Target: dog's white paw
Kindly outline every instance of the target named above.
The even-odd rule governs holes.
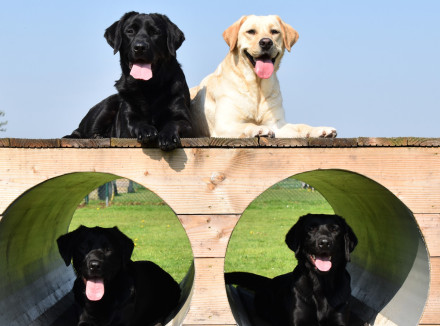
[[[337,136],[337,132],[335,128],[331,127],[314,127],[308,134],[307,136],[313,138],[334,138]]]
[[[254,125],[256,126],[250,126],[246,128],[244,133],[246,137],[266,137],[273,138],[275,137],[275,133],[272,129],[265,126],[260,126]]]

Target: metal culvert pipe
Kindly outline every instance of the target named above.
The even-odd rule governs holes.
[[[335,213],[344,217],[357,235],[359,242],[351,257],[351,262],[346,266],[351,275],[353,303],[352,310],[359,320],[374,325],[384,325],[413,326],[418,325],[428,296],[430,279],[429,256],[419,228],[411,211],[392,193],[384,187],[369,178],[349,171],[332,169],[330,170],[315,170],[294,175],[293,178],[304,182],[317,190],[332,207]],[[229,302],[237,322],[240,326],[267,326],[259,318],[255,318],[252,297],[252,292],[227,286]]]
[[[428,295],[430,279],[429,257],[424,240],[412,212],[392,193],[384,187],[370,179],[358,174],[342,170],[317,170],[295,175],[297,179],[308,183],[321,193],[332,207],[335,213],[344,217],[356,233],[359,243],[352,255],[352,262],[347,266],[352,277],[352,294],[359,304],[354,307],[354,311],[363,319],[375,325],[387,325],[412,326],[417,325],[423,312]]]
[[[82,172],[68,174],[48,180],[26,191],[6,209],[0,222],[0,325],[51,325],[73,304],[73,298],[69,295],[76,277],[71,266],[66,267],[58,252],[56,240],[59,236],[67,232],[74,213],[82,199],[93,190],[103,184],[119,178],[114,174]],[[183,298],[187,297],[192,286],[194,272],[192,266],[183,284]]]

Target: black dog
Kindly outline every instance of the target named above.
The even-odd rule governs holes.
[[[61,236],[57,240],[59,251],[67,266],[72,262],[77,276],[73,288],[74,297],[79,309],[79,320],[78,325],[85,326],[117,325],[122,326],[153,325],[161,325],[165,323],[165,319],[177,307],[180,296],[180,288],[171,276],[154,263],[147,261],[132,262],[130,258],[134,247],[133,241],[123,234],[117,227],[111,228],[103,228],[99,227],[89,228],[81,226],[74,231]]]
[[[193,136],[191,119],[189,110],[190,104],[190,95],[184,74],[176,58],[176,51],[181,45],[185,39],[182,31],[164,15],[158,14],[140,14],[136,12],[130,12],[106,29],[104,36],[116,54],[119,50],[122,74],[120,79],[115,83],[118,93],[107,98],[93,107],[82,120],[78,128],[65,138],[104,138],[108,137],[129,138],[136,138],[143,143],[158,144],[162,150],[171,150],[180,145],[180,137],[188,137]]]
[[[348,302],[351,296],[350,276],[345,267],[350,258],[350,254],[357,244],[357,239],[354,233],[342,217],[336,215],[308,214],[300,218],[287,234],[285,241],[289,248],[295,252],[298,264],[293,272],[270,279],[250,273],[234,272],[225,274],[225,281],[229,284],[238,284],[255,291],[255,307],[257,314],[274,326],[327,325],[337,326],[348,325],[349,313],[349,307]]]

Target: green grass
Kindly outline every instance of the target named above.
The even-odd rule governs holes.
[[[107,207],[100,201],[90,201],[88,205],[83,206],[77,209],[72,220],[69,231],[76,229],[79,225],[109,227],[116,226],[134,241],[135,247],[132,257],[133,260],[150,260],[156,263],[171,274],[179,282],[186,274],[192,262],[192,253],[186,233],[175,215],[168,206],[163,204],[162,200],[152,193],[146,191],[145,196],[140,196],[138,192],[134,194],[126,194],[116,197],[113,204]]]
[[[245,211],[233,233],[227,251],[225,263],[225,271],[248,271],[271,277],[291,271],[296,263],[293,252],[288,249],[284,242],[285,235],[290,228],[297,220],[299,216],[309,213],[333,213],[331,207],[319,193],[291,187],[287,184],[280,183],[269,189],[258,197]],[[153,193],[140,187],[134,194],[122,194],[114,198],[110,206],[106,208],[102,201],[90,201],[88,205],[82,205],[76,210],[70,226],[70,231],[75,229],[80,225],[110,227],[116,226],[136,243],[132,260],[152,260],[168,272],[178,281],[182,280],[189,268],[193,258],[189,242],[184,230],[174,213],[162,200]]]
[[[225,271],[247,271],[266,276],[271,277],[292,271],[296,263],[294,253],[288,249],[284,241],[285,235],[299,217],[308,213],[333,213],[332,209],[325,199],[316,192],[311,192],[301,189],[282,189],[275,186],[262,194],[246,209],[233,232],[227,251],[225,263]]]

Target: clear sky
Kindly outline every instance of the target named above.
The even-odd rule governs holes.
[[[300,36],[291,53],[285,53],[278,75],[282,91],[287,122],[334,126],[338,131],[338,137],[396,137],[401,136],[440,137],[440,0],[375,0],[361,1],[347,0],[293,1],[228,0],[218,1],[91,1],[24,1],[1,1],[0,8],[0,110],[7,114],[0,121],[8,120],[7,132],[0,132],[0,137],[33,138],[58,138],[71,133],[92,106],[115,92],[114,83],[120,76],[119,60],[103,37],[104,30],[125,13],[133,10],[145,13],[157,12],[167,15],[185,34],[186,40],[178,51],[178,60],[182,65],[189,87],[197,85],[203,77],[212,72],[226,55],[228,48],[222,37],[222,32],[243,15],[250,14],[265,15],[276,14],[298,31]]]

